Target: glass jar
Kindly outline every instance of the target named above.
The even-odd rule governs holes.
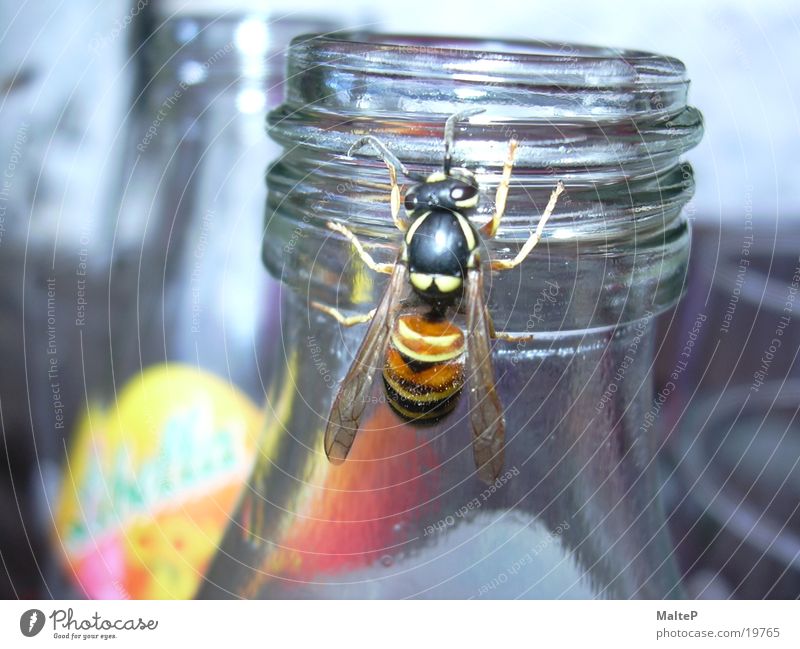
[[[270,115],[271,136],[284,146],[284,155],[269,171],[264,262],[281,283],[280,336],[274,347],[275,378],[267,388],[268,420],[249,486],[209,573],[200,596],[428,598],[664,597],[681,595],[659,495],[661,485],[654,458],[659,442],[644,421],[652,400],[653,320],[682,295],[690,235],[680,211],[693,192],[692,170],[679,156],[701,139],[701,115],[686,104],[688,80],[679,60],[644,53],[550,43],[462,40],[355,33],[294,43],[290,51],[287,101]],[[483,258],[511,258],[532,231],[558,179],[567,186],[536,250],[513,272],[485,273],[489,308],[498,330],[533,335],[532,342],[493,342],[493,361],[506,421],[505,465],[496,482],[487,486],[476,477],[465,397],[456,410],[434,427],[416,427],[397,419],[377,384],[349,458],[338,467],[327,462],[322,441],[332,399],[364,335],[364,326],[346,328],[309,306],[313,300],[352,314],[372,309],[387,283],[368,270],[348,242],[325,227],[328,220],[347,224],[379,262],[394,261],[401,238],[390,217],[388,172],[382,161],[369,154],[347,157],[349,146],[366,133],[380,138],[413,172],[441,170],[443,126],[447,116],[469,108],[484,109],[455,127],[454,162],[476,172],[482,191],[476,222],[488,220],[510,139],[519,141],[505,216],[497,237],[487,242]]]

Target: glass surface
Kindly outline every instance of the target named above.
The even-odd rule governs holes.
[[[682,595],[659,495],[654,432],[643,425],[652,400],[653,321],[680,298],[686,268],[689,234],[680,210],[693,191],[692,171],[679,157],[700,139],[703,126],[698,111],[686,105],[687,77],[680,61],[648,54],[548,43],[496,42],[350,34],[336,38],[298,39],[290,50],[288,99],[270,115],[270,135],[285,147],[283,157],[269,169],[264,262],[281,283],[280,332],[270,362],[276,373],[266,390],[268,417],[248,488],[200,593],[204,597],[447,597],[454,598],[661,597]],[[363,239],[378,262],[395,258],[401,236],[390,219],[388,174],[384,163],[370,155],[345,156],[350,145],[363,134],[377,135],[413,172],[441,169],[443,124],[448,115],[472,107],[486,109],[456,126],[454,161],[477,172],[482,192],[475,222],[488,220],[510,138],[519,142],[506,213],[497,238],[487,243],[483,258],[511,258],[534,227],[558,179],[567,186],[537,248],[517,270],[486,274],[488,304],[498,330],[533,334],[533,342],[493,342],[494,365],[507,428],[504,470],[488,487],[476,477],[465,397],[453,413],[432,428],[403,423],[389,409],[378,379],[349,459],[335,467],[326,459],[321,442],[333,396],[364,334],[364,326],[345,328],[308,305],[313,301],[336,306],[348,314],[370,310],[387,284],[368,270],[345,240],[324,227],[327,220],[342,221]]]
[[[752,386],[755,393],[764,381],[799,378],[794,351],[800,348],[800,330],[791,323],[800,272],[800,237],[791,224],[781,227],[764,219],[754,224],[752,215],[746,215],[741,226],[727,225],[723,229],[709,228],[703,231],[692,260],[692,291],[680,308],[680,325],[674,345],[683,347],[689,332],[696,333],[694,349],[687,359],[687,380],[681,384],[681,405],[689,403],[694,392],[717,394],[739,386]]]

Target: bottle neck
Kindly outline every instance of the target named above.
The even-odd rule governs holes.
[[[683,65],[674,59],[642,53],[551,43],[534,44],[444,40],[431,38],[347,34],[336,38],[303,39],[291,47],[286,102],[269,116],[270,136],[284,147],[284,155],[270,169],[263,258],[271,273],[315,301],[355,310],[379,297],[383,284],[366,279],[348,243],[325,228],[328,221],[343,222],[367,244],[377,261],[390,262],[396,257],[399,235],[390,215],[388,173],[383,161],[368,155],[346,156],[351,144],[366,133],[379,138],[413,172],[426,174],[442,167],[444,119],[456,112],[476,107],[483,111],[456,125],[454,161],[476,172],[482,195],[474,220],[482,223],[492,217],[496,190],[512,138],[518,143],[506,209],[497,237],[486,243],[486,258],[510,258],[531,233],[558,179],[568,187],[543,231],[542,242],[516,273],[493,279],[492,307],[513,331],[522,331],[548,279],[592,296],[591,300],[575,300],[571,288],[546,310],[542,329],[577,330],[616,326],[671,307],[681,294],[688,252],[688,230],[680,212],[694,191],[692,168],[679,160],[702,136],[702,117],[685,103],[688,83]]]

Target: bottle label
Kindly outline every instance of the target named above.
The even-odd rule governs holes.
[[[174,363],[148,368],[126,384],[109,407],[95,405],[87,409],[77,427],[65,465],[55,527],[72,573],[90,598],[190,598],[218,544],[254,461],[256,436],[261,423],[260,410],[247,396],[228,382],[198,368]]]

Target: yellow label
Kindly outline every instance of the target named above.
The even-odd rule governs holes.
[[[203,370],[178,363],[151,367],[128,382],[110,407],[91,406],[80,421],[66,462],[56,518],[56,531],[73,573],[89,597],[174,598],[191,597],[223,533],[253,463],[256,437],[261,421],[260,411],[238,388]]]

